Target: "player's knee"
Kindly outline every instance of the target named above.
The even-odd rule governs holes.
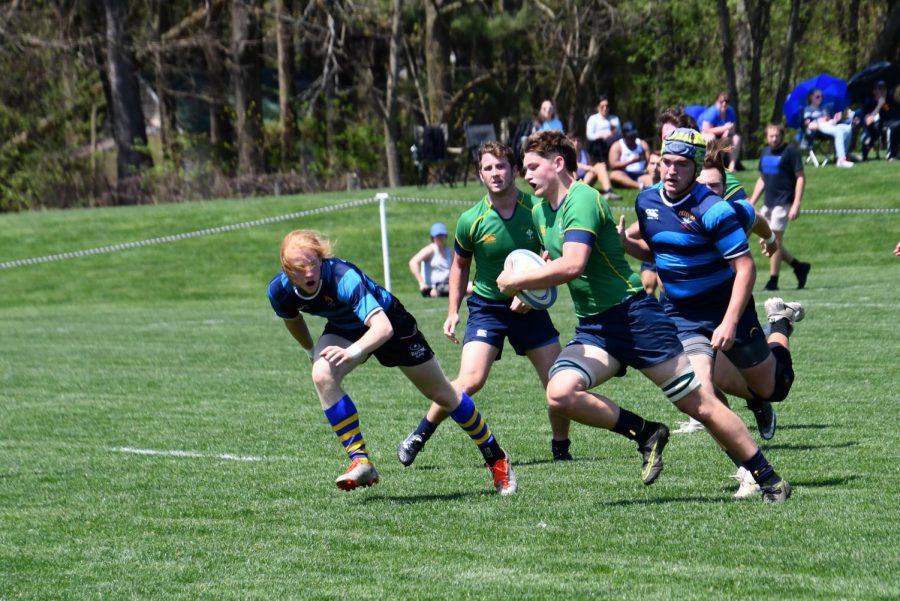
[[[319,358],[315,361],[312,367],[311,375],[313,383],[317,390],[324,390],[340,383],[337,378],[332,365],[327,360]]]
[[[572,371],[563,371],[552,375],[547,387],[546,396],[549,409],[553,412],[565,413],[573,404],[575,400],[577,392],[582,388],[580,379],[576,373]]]
[[[454,386],[462,392],[464,392],[471,396],[480,391],[486,383],[486,377],[480,377],[476,374],[465,374],[460,376],[454,381]]]
[[[771,351],[775,358],[775,366],[773,390],[770,396],[767,400],[770,402],[779,402],[784,400],[788,395],[792,386],[795,376],[792,365],[792,358],[789,350],[782,346],[778,345],[771,345]]]

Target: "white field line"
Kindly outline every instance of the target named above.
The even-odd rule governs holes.
[[[145,449],[130,447],[114,447],[109,449],[110,451],[136,455],[189,458],[214,459],[222,460],[251,462],[264,461],[265,457],[253,456],[246,456],[231,454],[211,454],[179,450],[167,450]]]

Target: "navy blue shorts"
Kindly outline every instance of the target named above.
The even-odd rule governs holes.
[[[625,366],[643,369],[657,365],[683,354],[683,347],[677,335],[677,327],[666,315],[656,298],[648,295],[644,292],[639,292],[623,302],[597,315],[579,320],[575,337],[566,346],[577,344],[600,347]]]
[[[720,324],[727,309],[727,302],[692,303],[683,301],[675,303],[667,297],[663,302],[663,307],[678,329],[678,335],[681,340],[686,340],[692,337],[702,336],[710,340],[714,331]],[[766,335],[757,317],[754,301],[752,295],[737,324],[734,346],[727,351],[722,351],[736,367],[744,369],[755,366],[765,360],[770,354]]]
[[[392,337],[372,353],[382,366],[389,367],[411,367],[425,363],[434,357],[434,353],[424,336],[419,330],[415,319],[396,298],[385,312],[392,326],[394,332]],[[339,329],[327,322],[322,334],[331,334],[339,336],[354,342],[360,339],[368,329],[364,327],[352,330]]]
[[[524,355],[528,351],[557,342],[560,334],[555,328],[546,310],[531,310],[523,314],[512,312],[509,307],[512,300],[500,301],[490,300],[474,294],[467,299],[468,317],[464,339],[464,344],[473,341],[485,342],[499,350],[497,360],[501,359],[504,339],[508,339],[515,352],[519,355]]]

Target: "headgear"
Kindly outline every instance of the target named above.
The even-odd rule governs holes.
[[[698,131],[688,128],[677,128],[670,133],[664,140],[661,155],[671,154],[684,157],[692,160],[695,165],[695,177],[699,174],[702,169],[706,150],[706,142],[704,138]]]

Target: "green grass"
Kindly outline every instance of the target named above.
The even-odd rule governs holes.
[[[639,458],[632,444],[606,432],[573,425],[574,463],[549,462],[549,428],[541,392],[527,363],[507,352],[476,401],[516,464],[522,490],[511,499],[493,495],[478,453],[452,422],[443,425],[412,468],[401,467],[393,449],[420,419],[427,405],[397,371],[366,363],[345,382],[361,411],[363,428],[383,481],[373,489],[343,494],[332,483],[347,463],[317,404],[305,357],[267,305],[264,286],[278,269],[279,239],[295,226],[319,229],[336,239],[338,253],[381,277],[377,208],[373,205],[282,223],[155,246],[0,271],[0,599],[243,598],[462,598],[887,599],[900,597],[898,410],[900,260],[891,253],[900,236],[900,214],[804,215],[788,232],[789,249],[814,265],[807,290],[782,293],[807,304],[808,314],[793,340],[797,380],[789,400],[778,407],[780,432],[762,448],[795,488],[791,502],[780,506],[734,500],[730,466],[704,434],[673,437],[660,481],[648,489],[639,482]],[[369,192],[0,216],[0,261],[79,250],[273,216],[365,196]],[[439,334],[447,306],[418,296],[404,263],[427,239],[427,224],[438,219],[452,225],[462,206],[391,203],[388,210],[394,289],[415,315],[451,376],[458,367],[458,350]],[[806,208],[899,207],[899,165],[871,162],[850,170],[809,170]],[[682,418],[650,383],[633,373],[602,386],[601,391],[642,414],[672,423]],[[475,201],[479,188],[400,190],[396,194]],[[574,329],[569,298],[565,291],[551,313],[565,339]],[[143,456],[119,452],[120,447],[190,451],[202,457]],[[220,453],[262,458],[258,461],[218,460]],[[750,187],[756,175],[741,174]]]

